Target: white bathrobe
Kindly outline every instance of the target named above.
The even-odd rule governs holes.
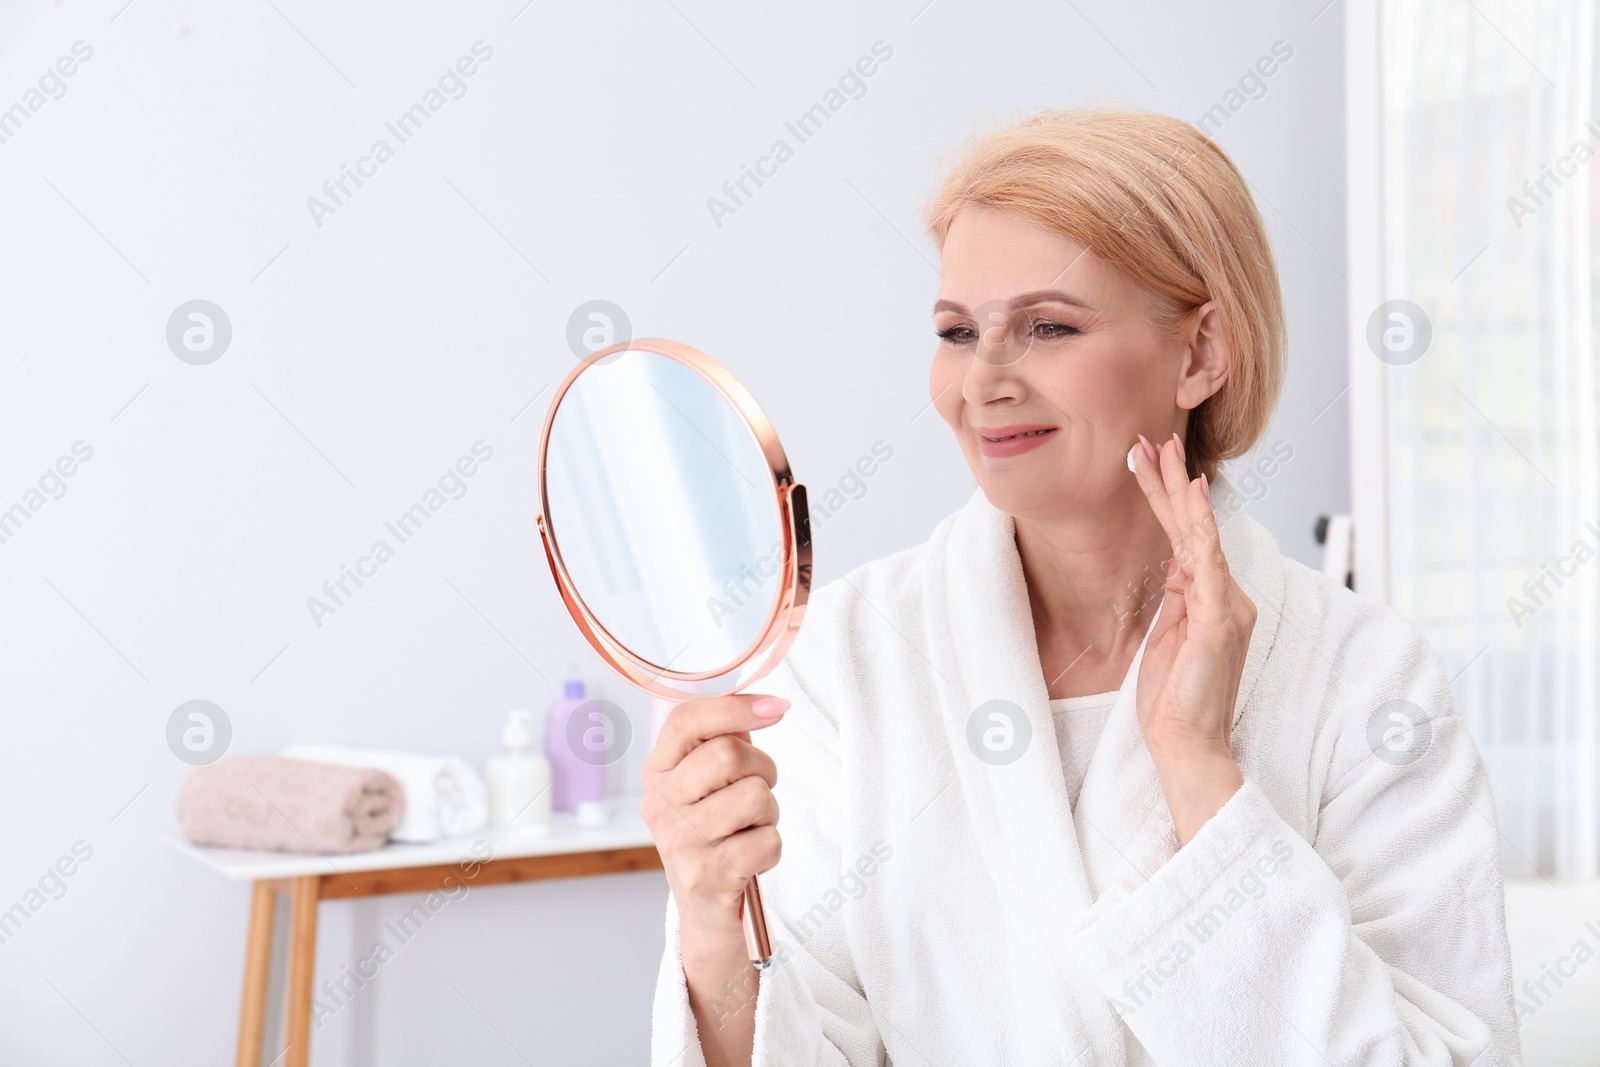
[[[1232,746],[1246,783],[1182,850],[1134,710],[1140,646],[1095,751],[1075,810],[1068,803],[1012,522],[979,492],[924,544],[862,567],[816,592],[787,661],[753,688],[793,702],[781,723],[752,735],[777,763],[782,861],[762,878],[777,957],[758,982],[754,1063],[766,1065],[1203,1065],[1207,1066],[1520,1064],[1493,802],[1481,757],[1457,714],[1438,658],[1406,620],[1281,556],[1270,534],[1241,512],[1218,514],[1230,569],[1258,609],[1233,721]],[[669,899],[666,948],[654,1001],[652,1063],[664,1067],[704,1065],[680,962],[675,902]],[[1022,708],[1032,736],[1021,758],[1001,766],[978,758],[968,736],[973,712],[994,699]],[[1429,716],[1406,750],[1389,731],[1392,699],[1410,700]]]

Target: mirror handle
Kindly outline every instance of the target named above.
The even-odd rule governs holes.
[[[746,886],[740,908],[744,934],[749,957],[753,965],[759,970],[767,969],[772,964],[772,953],[766,913],[757,876],[752,876]]]

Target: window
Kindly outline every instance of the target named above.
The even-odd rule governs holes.
[[[1452,675],[1456,704],[1484,752],[1496,793],[1506,874],[1600,875],[1600,688],[1600,401],[1596,380],[1596,197],[1600,184],[1600,109],[1595,95],[1595,0],[1403,0],[1370,0],[1347,11],[1351,286],[1350,332],[1357,589],[1386,598],[1426,634]]]

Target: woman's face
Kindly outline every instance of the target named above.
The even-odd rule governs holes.
[[[939,340],[929,385],[937,409],[954,432],[975,478],[993,506],[1018,517],[1055,518],[1094,513],[1122,496],[1137,501],[1141,492],[1126,466],[1126,454],[1141,432],[1157,444],[1186,426],[1187,409],[1199,404],[1192,379],[1207,359],[1186,342],[1159,337],[1151,326],[1152,295],[1139,284],[1069,239],[992,208],[963,208],[947,231],[934,324]],[[1202,391],[1208,396],[1221,383],[1220,378]]]

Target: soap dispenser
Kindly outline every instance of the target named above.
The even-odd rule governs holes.
[[[549,762],[535,747],[535,712],[523,709],[511,709],[502,736],[505,752],[487,760],[486,771],[491,825],[524,833],[535,834],[549,832],[552,807],[551,786],[552,782]]]

